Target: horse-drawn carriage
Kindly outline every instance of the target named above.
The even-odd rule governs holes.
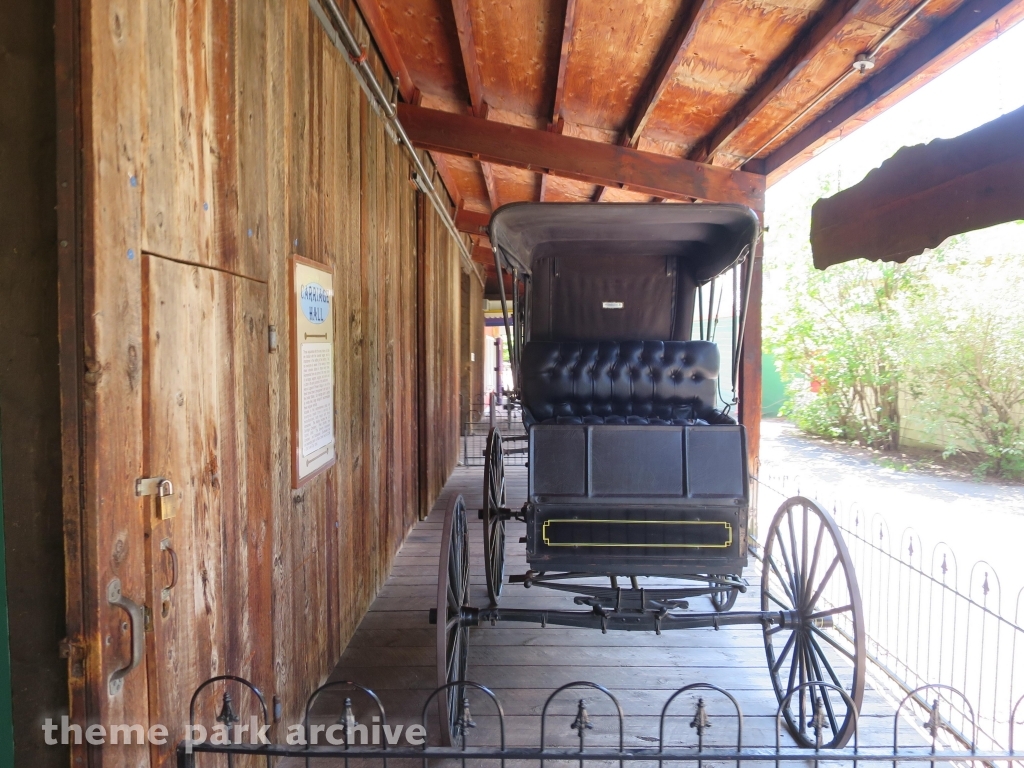
[[[744,427],[732,417],[755,247],[762,231],[755,213],[735,205],[565,204],[522,203],[505,206],[494,213],[490,227],[512,367],[527,435],[504,440],[496,428],[488,435],[481,516],[489,606],[470,606],[468,521],[462,496],[450,500],[443,525],[436,610],[439,685],[466,680],[469,628],[505,620],[608,630],[654,631],[753,624],[762,626],[770,676],[789,729],[799,744],[843,746],[852,735],[864,688],[865,636],[860,598],[850,557],[835,523],[824,508],[801,496],[788,499],[777,512],[756,553],[760,559],[760,611],[731,611],[745,583],[752,489]],[[573,593],[579,610],[502,609],[499,603],[505,576],[505,525],[512,518],[526,523],[527,573],[511,575],[509,582]],[[504,456],[510,450],[528,455],[528,499],[520,510],[506,507]],[[724,294],[733,308],[730,336],[732,398],[721,398],[719,348],[713,341]],[[456,684],[440,702],[449,737],[457,732],[462,692]],[[690,601],[710,598],[709,611],[690,610]],[[511,297],[507,295],[503,274],[512,275]]]

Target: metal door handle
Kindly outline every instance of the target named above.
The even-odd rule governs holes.
[[[178,580],[178,560],[177,555],[171,544],[171,540],[168,538],[161,541],[160,549],[169,554],[171,562],[171,578],[170,583],[163,589],[167,591],[174,588]]]
[[[115,578],[109,583],[107,591],[108,602],[123,609],[128,615],[130,621],[131,637],[131,659],[127,666],[113,671],[108,678],[108,695],[116,695],[120,693],[124,684],[124,678],[140,664],[143,658],[145,650],[145,625],[144,612],[142,607],[123,595],[120,579]]]

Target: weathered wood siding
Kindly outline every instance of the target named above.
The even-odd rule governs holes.
[[[474,276],[464,275],[461,280],[460,351],[461,355],[460,382],[461,421],[464,426],[471,418],[479,419],[482,413],[483,397],[483,345],[484,339],[483,286]]]
[[[86,653],[85,673],[72,677],[72,688],[86,690],[86,711],[73,711],[75,721],[144,723],[179,718],[168,710],[185,712],[194,680],[216,672],[250,675],[268,698],[282,701],[284,722],[295,722],[305,697],[328,673],[384,579],[407,531],[440,490],[457,460],[460,266],[456,244],[410,182],[410,163],[386,134],[342,56],[331,44],[305,0],[267,2],[81,0],[82,48],[58,51],[58,66],[80,65],[76,88],[82,116],[81,286],[67,275],[62,290],[81,290],[82,307],[77,320],[85,371],[65,370],[65,395],[82,386],[82,565],[69,561],[69,628]],[[335,275],[337,464],[298,491],[291,490],[288,259],[292,252],[331,265]],[[107,585],[119,577],[124,594],[160,613],[159,592],[167,576],[158,540],[172,532],[190,576],[175,587],[170,622],[157,621],[146,664],[127,675],[123,692],[108,696],[107,677],[130,656],[124,613],[106,602]],[[173,472],[181,504],[175,521],[155,521],[150,501],[133,494],[137,477]],[[168,764],[172,751],[118,746],[111,750],[109,764]],[[202,641],[190,655],[153,659],[198,628]],[[388,81],[353,7],[343,2],[383,82]],[[278,350],[267,352],[265,324],[277,328]],[[75,209],[65,207],[59,215],[73,222]],[[201,297],[212,297],[207,319]]]

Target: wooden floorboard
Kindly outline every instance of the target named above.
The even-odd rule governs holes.
[[[544,701],[558,685],[585,679],[607,687],[619,701],[625,714],[626,743],[636,746],[656,742],[658,713],[673,691],[689,683],[706,682],[733,691],[743,709],[746,746],[774,745],[776,697],[771,688],[760,627],[752,627],[664,632],[619,632],[509,624],[474,628],[470,632],[469,678],[494,690],[504,707],[508,744],[536,745]],[[470,517],[471,587],[473,605],[487,605],[482,555],[482,529],[475,512],[481,503],[482,470],[458,468],[429,516],[410,534],[397,557],[390,576],[332,674],[331,680],[350,680],[378,691],[392,723],[417,723],[425,697],[436,684],[435,628],[428,624],[428,611],[435,602],[437,562],[444,508],[451,493],[464,495]],[[599,692],[568,691],[553,704],[548,727],[550,744],[574,744],[575,734],[569,729],[580,696],[584,697],[596,728],[588,734],[588,744],[612,743],[618,736],[613,710]],[[674,704],[666,734],[677,743],[693,744],[693,731],[689,726],[699,694],[707,698],[714,744],[724,745],[735,739],[735,720],[721,695],[705,692],[682,695]],[[880,745],[891,742],[893,708],[889,698],[868,685],[862,714],[861,743]],[[570,594],[505,584],[501,606],[580,610]],[[473,693],[469,698],[477,725],[470,740],[474,744],[498,744],[497,719],[481,694]],[[507,574],[523,573],[527,567],[522,523],[510,523],[507,530]],[[508,468],[508,505],[518,509],[526,497],[526,470],[520,466]],[[745,575],[752,587],[737,601],[736,610],[759,610],[756,568],[750,567]],[[326,694],[314,711],[326,722],[337,719],[344,694]],[[689,605],[693,610],[711,610],[707,598],[694,598]],[[369,711],[353,697],[357,717],[368,721]],[[663,585],[665,580],[649,579],[645,586]],[[918,738],[907,729],[907,744]],[[792,743],[784,733],[783,744]]]

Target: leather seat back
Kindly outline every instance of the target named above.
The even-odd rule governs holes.
[[[562,342],[533,341],[524,345],[521,363],[523,405],[536,422],[567,418],[594,418],[651,419],[666,421],[707,417],[715,407],[720,359],[717,345],[711,342],[692,340],[688,341],[634,341]]]

